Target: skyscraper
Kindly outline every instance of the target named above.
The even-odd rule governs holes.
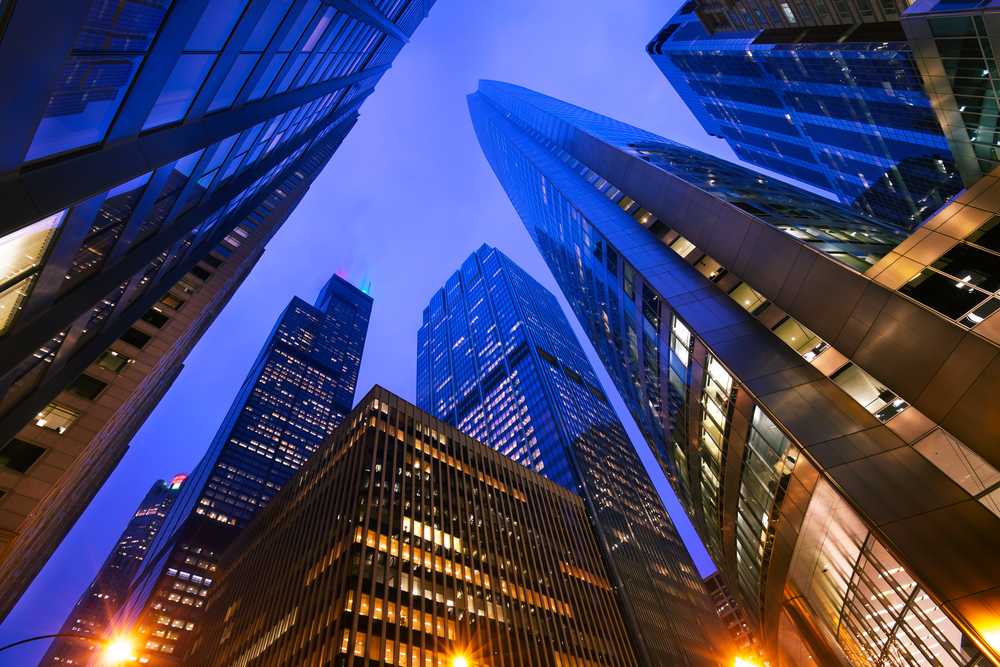
[[[1000,103],[996,89],[1000,74],[994,66],[995,58],[992,38],[1000,36],[1000,30],[994,24],[995,13],[988,5],[947,3],[936,0],[917,0],[901,20],[928,94],[934,102],[934,110],[951,148],[958,169],[969,186],[999,166],[997,123],[1000,116]]]
[[[1000,199],[1000,174],[985,177],[862,274],[806,235],[744,210],[655,160],[648,132],[507,83],[483,82],[468,103],[483,150],[605,365],[732,592],[772,660],[794,665],[798,655],[810,655],[820,664],[1000,664],[1000,571],[990,565],[1000,544],[1000,459],[995,445],[1000,425],[992,406],[1000,399],[1000,346],[994,236]]]
[[[8,613],[126,453],[131,439],[180,372],[188,354],[256,264],[267,242],[297,205],[332,152],[332,148],[306,162],[157,302],[8,444],[0,448],[0,544],[7,542],[0,556],[0,573],[5,584],[0,599],[0,615]],[[31,390],[33,377],[67,360],[39,356],[18,390]],[[96,317],[112,305],[104,302],[94,312]]]
[[[740,159],[831,192],[863,213],[908,231],[930,216],[964,187],[953,153],[925,89],[918,65],[899,21],[777,28],[751,23],[737,32],[720,32],[710,35],[685,5],[647,46],[648,53],[708,133],[725,139]]]
[[[0,81],[6,96],[0,107],[5,126],[0,142],[0,190],[4,204],[0,239],[0,447],[9,448],[1,457],[15,462],[0,473],[0,549],[9,548],[0,567],[28,568],[23,572],[1,572],[8,583],[0,600],[2,618],[66,529],[118,460],[123,447],[105,448],[100,433],[107,410],[87,409],[62,391],[75,387],[90,395],[98,385],[79,376],[100,373],[91,365],[126,336],[131,359],[153,331],[141,320],[166,301],[189,300],[175,287],[207,278],[220,259],[213,249],[266,241],[267,233],[248,239],[243,221],[267,201],[286,198],[285,184],[302,178],[311,163],[324,163],[355,124],[360,107],[433,4],[433,0],[68,0],[59,3],[9,2],[0,3]],[[120,417],[136,429],[180,368],[178,363],[128,399],[130,411]],[[80,488],[74,470],[85,457],[88,470],[103,470]],[[17,542],[37,541],[25,557]],[[61,524],[39,532],[39,521]]]
[[[130,584],[178,493],[186,475],[177,475],[169,483],[159,479],[148,492],[93,581],[84,593],[61,628],[58,633],[92,636],[96,639],[104,637],[108,623],[121,604]],[[39,663],[40,667],[71,664],[85,665],[94,649],[95,643],[59,637],[52,643]]]
[[[418,406],[553,481],[582,496],[595,525],[613,584],[620,597],[640,665],[680,664],[712,666],[731,662],[734,651],[693,563],[636,452],[604,394],[598,380],[555,297],[500,252],[485,245],[468,258],[427,306],[418,336]]]
[[[336,275],[329,280],[313,307],[296,296],[288,305],[258,357],[204,457],[186,481],[131,588],[128,599],[114,623],[116,633],[130,633],[140,642],[140,656],[151,666],[177,663],[192,629],[196,626],[219,556],[351,410],[372,303],[368,295]]]
[[[584,500],[399,398],[376,386],[224,555],[202,623],[184,657],[184,665],[228,667],[328,664],[336,667],[382,665],[405,667],[518,667],[586,665],[639,666]]]
[[[685,14],[695,12],[708,33],[744,31],[748,28],[792,28],[800,30],[816,26],[859,25],[900,20],[900,16],[911,4],[910,0],[881,0],[874,2],[867,0],[797,0],[786,2],[768,2],[760,0],[736,0],[722,4],[705,0],[691,0],[682,7]]]

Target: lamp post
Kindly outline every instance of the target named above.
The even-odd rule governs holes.
[[[128,641],[123,639],[101,638],[93,637],[85,635],[65,633],[58,633],[33,637],[9,644],[0,648],[0,652],[27,643],[43,639],[62,638],[72,638],[95,642],[106,651],[106,659],[112,663],[120,662],[128,658],[132,647]]]

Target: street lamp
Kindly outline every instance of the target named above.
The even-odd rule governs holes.
[[[466,658],[462,655],[457,655],[453,660],[453,667],[468,667],[468,663]]]
[[[0,652],[19,645],[43,639],[62,638],[71,638],[95,642],[105,650],[104,658],[106,663],[113,664],[134,658],[130,655],[133,648],[128,640],[121,638],[100,638],[77,634],[61,633],[34,637],[18,641],[0,648]]]

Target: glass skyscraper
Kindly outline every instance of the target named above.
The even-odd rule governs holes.
[[[110,554],[58,633],[88,636],[97,639],[104,638],[107,625],[122,603],[128,591],[129,586],[178,493],[186,475],[177,475],[169,483],[159,479],[149,490]],[[93,653],[96,643],[68,638],[59,638],[54,640],[39,663],[39,667],[52,667],[58,665],[85,665]]]
[[[417,406],[562,486],[582,496],[596,527],[613,582],[619,593],[640,665],[717,665],[730,663],[735,652],[689,555],[638,456],[600,386],[598,380],[555,297],[500,252],[485,245],[468,258],[424,310],[424,322],[418,334]]]
[[[684,6],[646,47],[648,53],[708,133],[726,140],[740,159],[831,192],[863,213],[907,231],[919,225],[964,187],[947,139],[936,116],[900,21],[777,28],[752,23],[739,31],[708,33],[694,13]]]
[[[351,410],[373,299],[335,274],[329,281],[313,306],[296,297],[289,303],[255,362],[208,451],[186,481],[131,588],[127,601],[114,624],[116,633],[132,633],[140,644],[140,658],[148,658],[148,665],[177,664],[190,633],[196,624],[220,555]]]
[[[1000,72],[996,66],[993,37],[1000,37],[1000,29],[994,24],[995,8],[988,7],[990,3],[970,2],[948,2],[941,0],[917,0],[900,20],[906,33],[928,93],[935,101],[934,110],[952,149],[957,166],[967,184],[971,184],[1000,166],[998,123],[1000,119]]]
[[[984,177],[864,272],[835,256],[834,250],[730,201],[646,155],[651,134],[518,86],[484,81],[468,103],[483,151],[620,392],[772,664],[874,664],[962,666],[1000,662],[1000,571],[991,565],[1000,546],[1000,425],[991,406],[1000,400],[1000,308],[996,232],[1000,219],[1000,173]]]
[[[10,584],[0,600],[0,618],[7,612],[117,461],[132,431],[115,434],[116,444],[102,451],[105,410],[87,409],[63,390],[75,387],[91,397],[101,385],[79,377],[101,373],[95,366],[127,338],[132,365],[151,335],[146,318],[174,317],[170,303],[190,301],[187,290],[199,290],[234,247],[262,244],[270,237],[243,224],[259,207],[288,198],[288,185],[308,181],[338,147],[358,119],[358,111],[435,1],[423,0],[65,0],[57,9],[27,0],[0,1],[0,81],[8,103],[3,105],[4,131],[0,141],[0,195],[4,208],[0,228],[0,448],[5,448],[0,469],[0,576]],[[174,377],[169,371],[156,378],[157,391],[137,393],[122,421],[135,429]],[[76,475],[82,462],[100,475]]]

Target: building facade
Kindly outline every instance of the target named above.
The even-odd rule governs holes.
[[[989,265],[999,190],[996,176],[984,178],[864,273],[796,234],[692,185],[642,154],[649,133],[508,83],[483,82],[469,104],[483,150],[610,374],[740,607],[775,664],[803,664],[806,654],[822,665],[1000,664],[1000,574],[991,564],[1000,539],[1000,463],[995,445],[1000,423],[991,407],[1000,396],[1000,349]],[[659,221],[668,231],[649,231]]]
[[[115,634],[131,633],[141,649],[138,657],[151,667],[177,664],[192,629],[196,626],[221,553],[310,456],[351,409],[373,299],[338,276],[331,277],[313,307],[296,296],[286,308],[254,364],[206,454],[185,483],[131,587],[128,598],[114,622]]]
[[[901,14],[912,4],[910,0],[801,0],[785,2],[763,2],[759,0],[692,0],[681,7],[684,14],[695,13],[708,33],[725,32],[736,32],[757,29],[791,28],[801,30],[811,27],[866,24],[901,20]]]
[[[333,152],[332,148],[308,161],[279,187],[117,340],[7,445],[0,449],[0,463],[0,572],[5,580],[0,596],[2,616],[7,614],[125,454],[134,435],[182,369],[185,358],[259,260],[266,243],[287,219]],[[50,356],[31,359],[39,367],[56,363]]]
[[[729,633],[742,657],[749,662],[757,664],[765,659],[763,648],[733,596],[720,573],[716,572],[704,579],[705,585]]]
[[[640,664],[720,665],[730,663],[734,654],[695,567],[634,448],[600,386],[598,380],[555,297],[502,253],[485,245],[466,260],[424,311],[424,322],[418,334],[418,405],[528,468],[582,496],[596,526],[614,586],[620,595]]]
[[[88,636],[97,639],[104,638],[108,624],[126,595],[130,584],[178,493],[186,475],[177,475],[169,483],[159,479],[146,495],[110,554],[101,567],[94,580],[84,593],[59,631],[60,634],[72,634]],[[58,665],[85,665],[93,654],[95,642],[58,638],[51,643],[38,667],[50,667]]]
[[[1000,109],[996,88],[1000,75],[994,66],[995,60],[992,39],[997,36],[1000,49],[1000,24],[995,11],[991,11],[988,3],[947,3],[934,0],[921,0],[914,4],[901,20],[938,120],[950,144],[958,169],[967,183],[971,185],[1000,166],[1000,159],[995,148],[998,144],[997,126]]]
[[[584,499],[376,386],[225,554],[202,622],[183,661],[192,667],[330,664],[336,666],[452,667],[460,656],[471,667],[555,665],[639,665]]]
[[[693,13],[685,14],[683,7],[647,46],[648,53],[708,133],[725,139],[740,159],[831,192],[866,215],[908,231],[923,222],[967,184],[956,165],[952,147],[936,115],[915,58],[899,21],[793,28],[748,27],[738,32],[720,32],[709,35]]]
[[[7,127],[0,143],[0,187],[5,207],[0,229],[0,409],[0,495],[0,568],[5,583],[0,595],[0,617],[6,614],[122,455],[129,438],[169,385],[197,337],[176,329],[169,338],[162,330],[197,314],[195,305],[216,275],[231,268],[242,276],[253,265],[218,266],[237,247],[255,261],[269,235],[244,222],[257,211],[287,204],[296,183],[311,180],[356,122],[359,108],[432,5],[434,0],[331,1],[239,0],[78,0],[36,3],[17,0],[0,6],[0,78],[9,94],[2,110]],[[203,300],[212,316],[197,320],[199,335],[232,291]],[[112,353],[136,362],[122,368],[106,358]],[[29,76],[22,63],[36,63]]]

